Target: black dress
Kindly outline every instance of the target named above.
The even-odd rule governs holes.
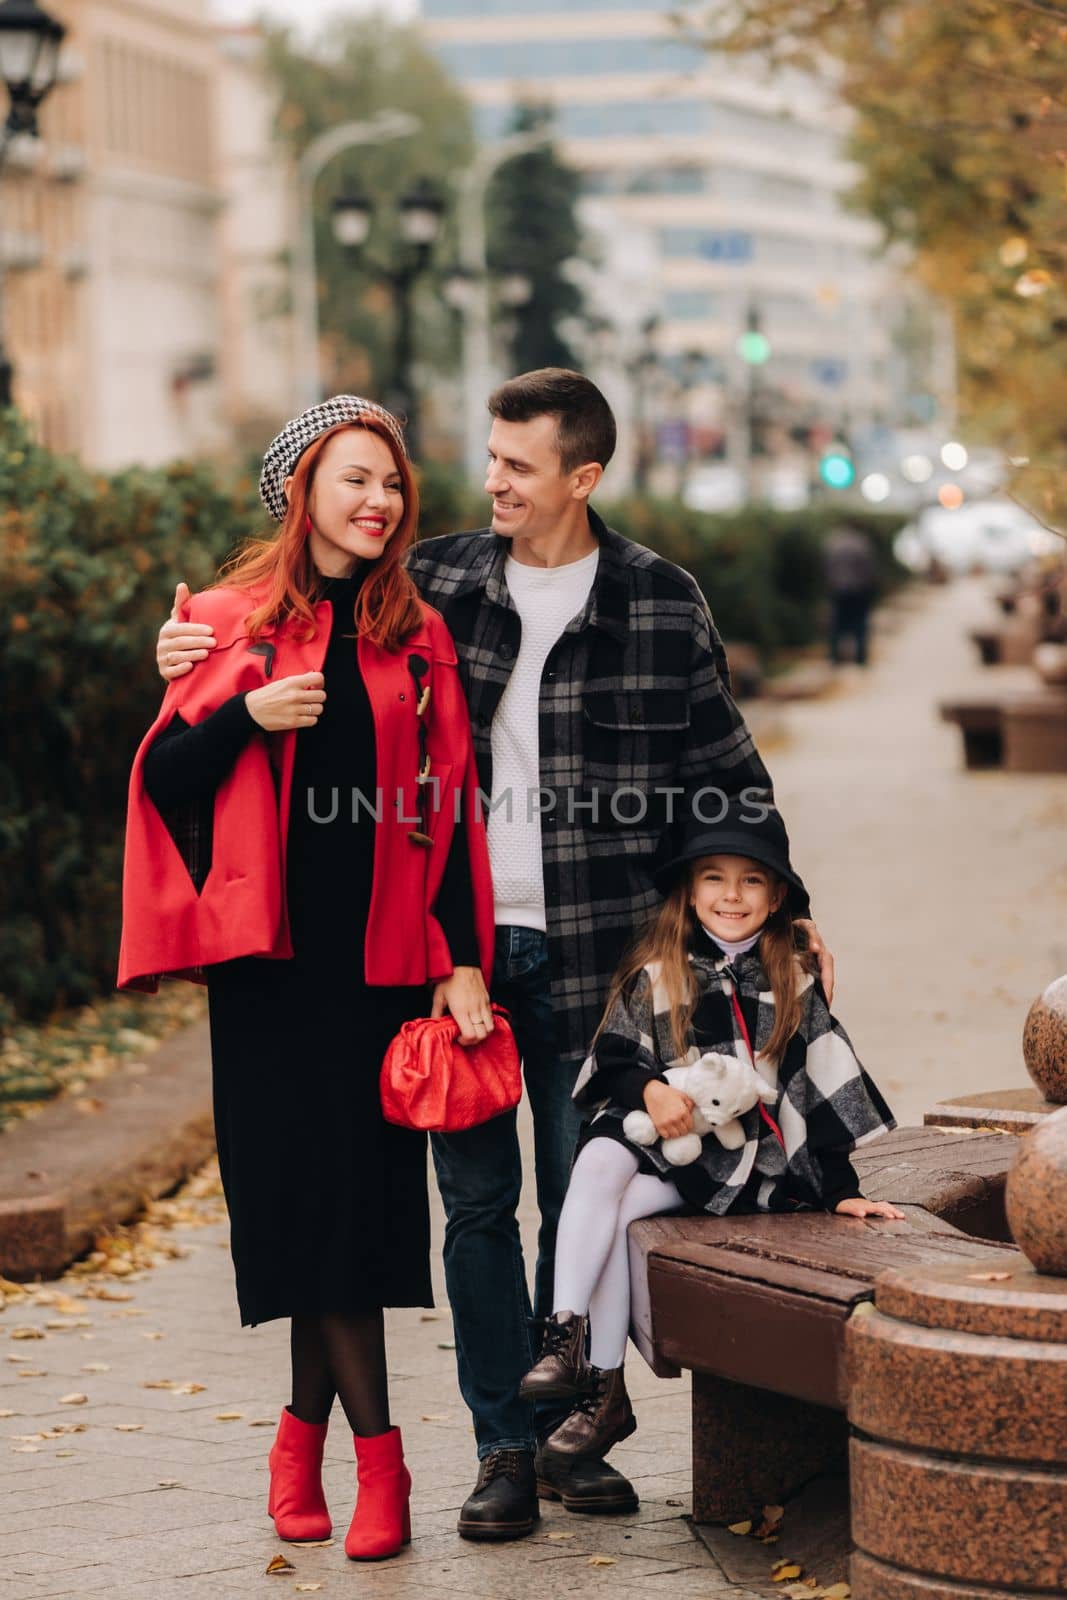
[[[385,1047],[404,1021],[429,1012],[429,988],[369,988],[364,981],[364,942],[373,870],[374,820],[365,806],[352,806],[353,790],[373,800],[376,786],[375,738],[371,707],[357,664],[353,610],[360,579],[327,579],[323,595],[333,603],[333,624],[324,664],[326,703],[317,724],[297,734],[288,841],[287,890],[293,960],[243,958],[208,969],[215,1123],[242,1323],[253,1324],[284,1316],[360,1311],[382,1306],[432,1306],[425,1136],[383,1122],[377,1081]],[[175,722],[157,740],[146,760],[145,786],[166,819],[180,805],[207,801],[256,727],[239,694],[194,729]],[[477,964],[468,864],[460,828],[436,907],[456,964]]]

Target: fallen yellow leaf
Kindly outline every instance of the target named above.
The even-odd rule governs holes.
[[[20,1326],[12,1329],[10,1335],[11,1340],[36,1340],[43,1339],[45,1336],[42,1330],[31,1326]]]
[[[0,1419],[5,1419],[10,1418],[16,1415],[15,1411],[11,1409],[0,1409]]]
[[[449,1414],[439,1413],[432,1413],[421,1415],[421,1421],[426,1422],[446,1422],[450,1420]]]
[[[57,1452],[56,1453],[56,1458],[69,1458],[74,1456],[75,1452],[71,1450],[62,1450]]]
[[[594,1567],[604,1567],[616,1564],[616,1558],[612,1558],[601,1554],[595,1554],[588,1559],[587,1565]]]
[[[181,1384],[176,1386],[174,1392],[185,1395],[190,1395],[205,1392],[206,1386],[202,1384],[193,1382]]]
[[[846,1582],[841,1582],[826,1588],[823,1592],[824,1600],[850,1600],[852,1591],[850,1585]]]
[[[803,1568],[794,1561],[784,1560],[775,1564],[772,1570],[772,1581],[779,1583],[801,1577]]]
[[[335,1542],[331,1537],[327,1539],[318,1541],[301,1541],[301,1549],[329,1548],[333,1546]]]
[[[86,1373],[102,1373],[110,1371],[110,1364],[103,1362],[91,1362],[83,1365],[80,1370]]]
[[[159,1480],[157,1486],[163,1488],[172,1488],[180,1486],[180,1480],[172,1479],[165,1480]]]
[[[216,1414],[216,1420],[223,1421],[243,1420],[243,1413],[235,1411],[228,1411]]]
[[[124,1423],[115,1425],[115,1431],[130,1432],[143,1431],[143,1424],[137,1423]]]
[[[272,1427],[276,1426],[276,1419],[270,1418],[260,1418],[251,1420],[248,1425],[251,1427]]]
[[[47,1376],[47,1372],[43,1369],[39,1369],[24,1367],[18,1371],[17,1376],[21,1378],[37,1378]]]
[[[143,1385],[146,1389],[155,1390],[176,1390],[179,1386],[176,1380],[166,1379],[160,1380],[146,1381]]]
[[[80,1405],[88,1403],[88,1395],[76,1392],[61,1397],[58,1403],[68,1405]]]
[[[41,1446],[34,1444],[24,1444],[14,1447],[16,1453],[39,1453]]]
[[[319,1592],[323,1587],[322,1583],[318,1582],[310,1583],[297,1583],[295,1586],[295,1592]]]
[[[753,1524],[750,1518],[728,1526],[728,1531],[737,1536],[745,1536],[752,1532]]]
[[[293,1573],[296,1569],[284,1555],[277,1555],[271,1559],[265,1571],[265,1575],[272,1575],[282,1573]]]
[[[968,1281],[985,1282],[1001,1282],[1010,1280],[1013,1275],[1010,1271],[991,1271],[967,1274]]]
[[[548,1533],[546,1537],[551,1541],[565,1541],[570,1540],[576,1537],[575,1532],[566,1532],[559,1531]]]

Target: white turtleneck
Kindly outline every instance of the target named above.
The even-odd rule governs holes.
[[[727,941],[714,934],[701,921],[700,925],[710,941],[718,947],[731,963],[736,956],[747,953],[755,947],[762,935],[762,928],[748,938],[738,941]]]

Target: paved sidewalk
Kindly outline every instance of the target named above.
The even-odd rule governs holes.
[[[642,1427],[613,1457],[640,1488],[641,1513],[622,1519],[581,1519],[550,1505],[533,1538],[499,1548],[463,1544],[453,1532],[457,1509],[474,1479],[473,1435],[457,1393],[447,1311],[390,1315],[394,1399],[415,1477],[414,1544],[394,1562],[358,1567],[346,1562],[340,1545],[353,1500],[353,1469],[339,1412],[331,1437],[326,1485],[340,1535],[329,1549],[282,1546],[265,1516],[267,1451],[286,1386],[285,1329],[239,1330],[220,1204],[196,1185],[169,1210],[175,1226],[142,1243],[126,1275],[77,1276],[9,1300],[0,1322],[0,1595],[11,1600],[96,1594],[131,1600],[238,1593],[323,1592],[446,1600],[460,1592],[493,1600],[612,1593],[754,1599],[754,1591],[731,1587],[689,1528],[688,1384],[655,1381],[635,1358],[630,1369]],[[981,680],[963,639],[967,618],[981,603],[981,591],[967,585],[911,599],[895,611],[869,676],[848,675],[833,699],[787,710],[793,743],[770,758],[800,867],[813,887],[820,923],[839,958],[839,1013],[903,1120],[915,1120],[938,1095],[1025,1082],[1018,1044],[1026,1007],[1043,984],[1067,968],[1067,874],[1062,846],[1067,780],[962,773],[956,732],[937,723],[934,703],[944,692]],[[282,1552],[295,1572],[267,1578],[264,1568]],[[766,1551],[766,1565],[788,1553],[788,1517],[781,1541]],[[522,1220],[532,1238],[533,1206],[528,1187]]]
[[[390,1313],[392,1392],[415,1481],[413,1545],[395,1561],[358,1567],[345,1561],[341,1544],[355,1495],[351,1443],[336,1412],[328,1450],[327,1491],[339,1535],[329,1549],[281,1545],[266,1517],[266,1454],[286,1387],[286,1330],[275,1324],[242,1333],[237,1324],[225,1227],[217,1200],[178,1204],[179,1213],[204,1212],[204,1226],[186,1220],[159,1238],[189,1253],[126,1276],[68,1277],[9,1303],[0,1321],[0,1595],[8,1600],[97,1594],[127,1600],[238,1593],[349,1592],[434,1600],[465,1594],[501,1600],[528,1594],[542,1599],[609,1591],[738,1596],[683,1519],[689,1503],[687,1383],[659,1383],[634,1363],[633,1374],[643,1428],[616,1458],[640,1488],[641,1511],[625,1518],[578,1518],[549,1505],[535,1536],[508,1546],[476,1546],[456,1538],[455,1516],[476,1475],[473,1434],[456,1389],[447,1311]],[[296,1571],[268,1578],[264,1568],[281,1552]],[[74,1426],[85,1430],[48,1437],[50,1430]],[[45,1337],[20,1337],[27,1327]]]

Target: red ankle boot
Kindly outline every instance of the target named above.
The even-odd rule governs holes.
[[[404,1461],[401,1434],[395,1426],[386,1433],[371,1437],[353,1436],[357,1463],[358,1494],[355,1512],[345,1540],[345,1553],[353,1560],[376,1560],[395,1555],[411,1538],[409,1501],[411,1478]]]
[[[328,1424],[308,1424],[299,1419],[287,1407],[282,1410],[276,1439],[269,1455],[270,1481],[268,1513],[274,1520],[278,1537],[291,1542],[317,1541],[330,1537],[332,1526],[322,1487],[321,1465]]]

